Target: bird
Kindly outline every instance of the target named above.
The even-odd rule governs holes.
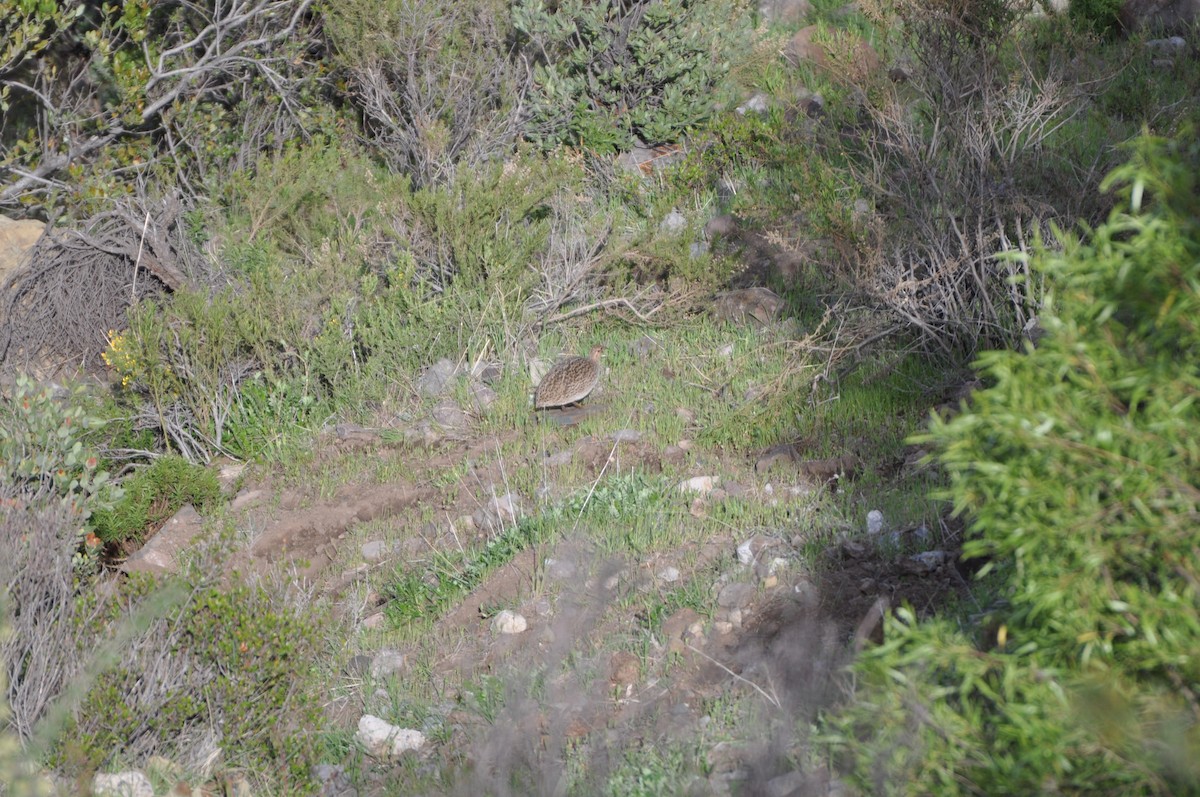
[[[559,361],[543,377],[534,394],[534,409],[546,409],[575,404],[583,400],[597,385],[600,375],[600,358],[604,351],[604,346],[594,346],[589,357],[573,356]]]

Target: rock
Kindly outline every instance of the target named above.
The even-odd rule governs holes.
[[[527,621],[525,617],[519,613],[506,609],[497,613],[493,619],[492,623],[492,627],[495,632],[504,635],[510,635],[523,633],[528,627]]]
[[[427,369],[417,381],[416,386],[419,393],[425,396],[434,397],[441,396],[448,392],[459,373],[459,367],[453,362],[444,358],[439,360]]]
[[[679,570],[675,567],[669,566],[658,571],[657,578],[661,581],[667,583],[673,583],[679,580],[681,575]]]
[[[687,479],[678,485],[678,491],[685,493],[697,493],[701,495],[705,495],[711,492],[719,481],[719,477],[711,476],[698,476]]]
[[[942,550],[933,550],[915,554],[909,557],[909,561],[917,565],[914,569],[921,573],[929,573],[941,568],[948,560],[948,553]]]
[[[867,516],[867,532],[872,535],[877,535],[882,532],[884,523],[884,517],[882,512],[876,509],[869,512]]]
[[[470,388],[471,396],[477,410],[481,412],[486,410],[494,404],[498,396],[496,392],[491,388],[484,384],[476,383],[471,383]]]
[[[36,243],[43,233],[45,226],[43,222],[31,219],[13,220],[0,215],[0,283],[4,282],[12,272],[23,266],[27,253]]]
[[[155,797],[153,785],[145,774],[136,770],[115,773],[97,773],[92,780],[92,792],[98,797]]]
[[[696,416],[695,412],[687,408],[679,407],[675,409],[675,413],[678,418],[686,424],[692,424],[695,422]]]
[[[761,93],[756,93],[745,103],[736,108],[735,112],[742,116],[748,113],[764,114],[769,110],[768,99],[766,95]]]
[[[503,375],[503,368],[500,364],[494,363],[490,363],[477,368],[476,376],[486,385],[493,386],[500,380]]]
[[[364,677],[370,673],[372,661],[371,657],[363,654],[353,655],[344,668],[344,672],[348,677],[357,679]]]
[[[425,743],[425,736],[420,731],[400,728],[372,715],[364,715],[359,721],[355,739],[371,754],[380,758],[396,758],[409,751],[419,750]]]
[[[717,596],[717,603],[719,607],[729,609],[741,609],[749,605],[755,594],[756,590],[755,586],[744,582],[732,582],[722,587]]]
[[[687,229],[688,222],[686,217],[677,210],[673,209],[662,221],[659,226],[660,231],[670,234],[677,234],[682,232]]]
[[[179,569],[179,555],[192,541],[203,533],[203,521],[191,504],[186,504],[166,522],[141,548],[122,563],[119,569],[126,573],[149,573],[157,576],[177,573]]]
[[[627,429],[622,429],[611,434],[610,438],[616,442],[634,443],[639,441],[642,437],[641,433],[635,430]]]
[[[1200,19],[1200,0],[1125,0],[1117,14],[1123,27],[1129,31],[1152,31],[1164,33],[1181,33],[1186,35],[1196,21]]]
[[[381,561],[390,551],[390,546],[386,543],[382,541],[371,541],[361,545],[361,555],[364,560],[372,563]]]
[[[782,25],[793,25],[803,21],[811,12],[811,4],[809,0],[761,0],[758,7],[759,12],[763,19],[772,23]]]
[[[371,661],[369,670],[372,677],[376,679],[382,679],[402,672],[407,669],[407,657],[399,651],[392,649],[381,649]]]
[[[312,780],[319,784],[318,797],[357,797],[358,793],[352,782],[341,765],[321,764],[314,767],[311,772]]]
[[[626,171],[641,176],[647,176],[658,170],[683,159],[686,153],[681,145],[677,144],[647,147],[640,142],[628,152],[617,157],[617,165]]]
[[[728,214],[721,214],[709,220],[704,229],[705,235],[710,238],[719,237],[729,237],[737,233],[738,227],[738,222],[735,216]]]
[[[492,498],[471,517],[476,528],[492,532],[514,525],[516,521],[523,513],[520,498],[511,493]]]
[[[714,316],[718,319],[737,324],[749,321],[756,322],[758,326],[765,326],[775,321],[785,308],[785,301],[768,288],[758,286],[725,292],[719,295],[713,305]]]
[[[735,350],[734,344],[726,344],[717,349],[717,354],[722,357],[728,358],[732,356]]]
[[[753,544],[754,540],[750,539],[737,546],[737,556],[739,563],[745,566],[749,565],[753,562],[755,554]]]
[[[217,474],[218,482],[223,490],[229,490],[239,478],[241,478],[247,467],[247,463],[243,462],[225,462],[219,466]]]
[[[465,433],[470,430],[471,422],[470,416],[456,404],[452,402],[445,402],[435,407],[431,414],[434,421],[443,428],[449,431],[457,433]]]
[[[698,259],[709,253],[709,246],[707,242],[701,241],[697,241],[689,244],[689,256],[694,259]]]

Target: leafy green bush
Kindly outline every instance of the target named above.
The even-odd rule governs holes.
[[[317,646],[319,624],[285,609],[260,586],[200,586],[168,616],[159,618],[124,650],[119,665],[101,674],[76,713],[73,727],[60,735],[57,756],[59,765],[88,769],[122,760],[137,760],[153,754],[165,754],[184,765],[205,751],[186,748],[208,734],[223,752],[223,766],[271,774],[271,782],[285,793],[303,793],[310,785],[308,775],[317,730],[321,727],[320,709],[310,685],[310,665]]]
[[[1124,4],[1121,0],[1071,0],[1068,7],[1068,16],[1072,23],[1084,30],[1096,35],[1108,37],[1116,35],[1120,29],[1119,11]]]
[[[528,137],[547,149],[563,142],[602,152],[630,149],[636,137],[649,145],[678,141],[688,130],[708,119],[714,107],[714,89],[725,76],[734,43],[739,40],[737,27],[744,14],[744,4],[735,0],[609,0],[598,2],[570,0],[550,5],[541,0],[518,0],[513,9],[513,24],[527,39],[525,48],[535,63]]]
[[[93,525],[96,534],[105,542],[122,542],[128,540],[140,540],[148,530],[169,518],[185,504],[191,504],[201,511],[220,499],[220,486],[215,473],[208,469],[191,463],[179,457],[168,455],[157,459],[122,482],[123,497],[110,508],[98,511],[93,515]]]
[[[858,665],[863,684],[845,713],[831,720],[831,740],[863,790],[884,794],[1192,794],[1200,792],[1200,728],[1194,711],[1200,686],[1200,524],[1200,374],[1195,357],[1200,338],[1200,142],[1183,135],[1176,143],[1143,137],[1131,161],[1109,176],[1105,186],[1120,186],[1128,210],[1115,212],[1083,240],[1062,233],[1060,254],[1040,249],[1033,263],[1050,282],[1045,338],[1037,348],[986,353],[978,365],[993,386],[977,394],[970,409],[949,422],[935,420],[924,442],[936,444],[951,482],[947,497],[972,520],[963,555],[985,559],[984,571],[1001,589],[986,632],[945,618],[919,623],[906,611],[888,624],[886,643],[866,653]]]

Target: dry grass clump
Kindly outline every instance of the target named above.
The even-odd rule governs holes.
[[[28,266],[10,276],[0,290],[0,362],[17,369],[35,364],[58,366],[69,364],[85,368],[96,366],[107,343],[107,331],[125,327],[125,311],[142,299],[204,281],[201,266],[184,234],[182,215],[185,209],[176,196],[155,202],[144,198],[123,200],[73,227],[52,228],[32,250]]]

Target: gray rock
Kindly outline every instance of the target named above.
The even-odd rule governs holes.
[[[373,678],[380,679],[402,672],[407,669],[407,657],[399,651],[392,649],[381,649],[370,662],[370,673]]]
[[[876,535],[882,532],[884,524],[884,517],[882,512],[876,509],[869,512],[867,516],[867,530],[869,534]]]
[[[672,566],[668,566],[660,570],[657,575],[659,580],[666,583],[675,583],[680,579],[681,575],[679,569]]]
[[[771,290],[760,286],[750,288],[740,289],[726,292],[718,296],[714,304],[714,314],[716,318],[734,323],[752,321],[761,326],[768,325],[777,319],[785,307],[785,301]]]
[[[503,375],[503,369],[501,365],[494,363],[490,363],[478,369],[477,377],[485,384],[491,386],[495,385]]]
[[[707,242],[701,241],[697,241],[689,244],[689,256],[694,259],[698,259],[701,258],[709,252],[709,246]]]
[[[386,542],[380,541],[371,541],[361,545],[361,554],[363,559],[368,562],[377,562],[383,559],[390,551],[390,547]]]
[[[710,238],[717,237],[728,237],[734,235],[738,229],[738,223],[736,217],[730,214],[721,214],[709,220],[704,229],[705,234]]]
[[[432,412],[432,418],[438,425],[450,431],[462,433],[468,431],[471,425],[471,419],[462,409],[452,402],[445,402],[434,408]]]
[[[318,797],[358,797],[358,792],[351,780],[341,765],[321,764],[313,768],[311,773],[312,779],[319,784]]]
[[[727,609],[742,609],[749,605],[755,595],[756,589],[753,585],[743,582],[732,582],[722,587],[717,596],[717,602],[719,607]]]
[[[97,773],[94,777],[92,783],[92,792],[98,797],[155,797],[154,789],[148,777],[142,772],[135,770],[116,773]]]
[[[786,25],[792,25],[802,22],[811,12],[811,4],[809,0],[761,0],[758,7],[760,14],[764,20],[775,24]]]
[[[472,383],[470,387],[470,392],[476,408],[481,412],[486,410],[492,406],[497,398],[496,392],[485,384],[476,383]]]
[[[660,230],[666,233],[677,234],[687,229],[688,222],[686,217],[677,210],[672,210],[663,220],[660,224]]]
[[[642,437],[641,433],[635,430],[627,429],[622,429],[611,434],[610,438],[616,442],[634,443],[639,441]]]
[[[477,528],[487,531],[495,531],[513,525],[523,513],[520,498],[512,493],[508,493],[491,499],[472,516],[472,520]]]
[[[455,363],[447,359],[441,359],[428,368],[416,382],[416,388],[423,396],[436,397],[445,394],[452,386],[453,381],[459,374],[459,368]]]

